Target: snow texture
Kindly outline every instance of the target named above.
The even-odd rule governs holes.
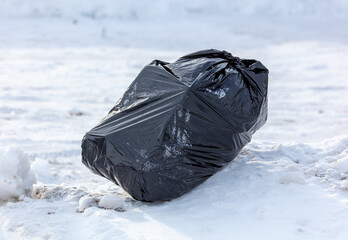
[[[19,148],[13,147],[7,147],[5,148],[0,148],[0,201],[7,200],[13,198],[18,198],[23,195],[31,195],[33,184],[37,182],[34,174],[30,168],[30,164],[28,160],[28,156]]]
[[[296,183],[303,184],[305,181],[304,174],[302,172],[294,171],[293,172],[289,172],[284,174],[280,179],[279,182],[283,184]]]
[[[80,197],[79,204],[79,212],[81,212],[86,211],[84,210],[92,206],[92,205],[95,201],[95,198],[93,197],[85,196],[81,198]]]
[[[100,200],[98,205],[100,208],[111,209],[122,208],[123,204],[123,200],[119,197],[115,195],[116,196],[103,196]]]
[[[8,200],[0,202],[0,240],[7,239],[191,239],[283,239],[348,240],[348,80],[348,6],[347,1],[281,0],[247,1],[210,0],[194,1],[114,1],[70,0],[55,1],[33,0],[0,0],[0,147],[0,197]],[[266,125],[256,132],[252,140],[228,166],[188,194],[169,202],[149,204],[133,201],[121,188],[90,172],[81,162],[81,140],[86,131],[92,128],[110,110],[145,64],[157,59],[170,62],[187,53],[210,48],[224,49],[239,57],[259,59],[269,70],[269,116]],[[122,211],[101,208],[97,206],[103,196],[118,196],[123,202]],[[189,138],[183,129],[171,129],[184,146]],[[167,156],[176,156],[181,150],[168,145],[165,152]],[[193,113],[183,111],[177,114],[184,121],[189,121]],[[30,198],[31,185],[34,181],[33,172],[37,180]],[[28,155],[18,148],[6,147],[10,145],[21,147]],[[149,154],[140,149],[138,154]]]

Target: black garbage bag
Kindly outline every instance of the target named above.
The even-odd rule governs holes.
[[[120,186],[136,200],[149,201],[169,200],[180,196],[197,186],[233,160],[241,150],[251,139],[252,134],[265,123],[267,116],[267,97],[268,71],[259,61],[240,59],[225,51],[211,50],[205,50],[184,56],[173,63],[169,63],[157,60],[145,66],[121,98],[104,119],[85,135],[82,141],[82,162],[95,173],[100,175]]]

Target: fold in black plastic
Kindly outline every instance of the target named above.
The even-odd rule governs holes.
[[[197,186],[233,160],[244,146],[251,140],[252,134],[266,122],[267,114],[267,99],[268,71],[259,61],[240,59],[225,51],[211,50],[205,50],[184,56],[173,63],[169,63],[157,60],[144,67],[116,105],[102,121],[85,135],[82,141],[82,162],[95,173],[100,175],[120,186],[136,200],[153,202],[151,201],[169,200],[180,196]]]

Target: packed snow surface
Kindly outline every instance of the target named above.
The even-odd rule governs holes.
[[[188,1],[87,1],[0,0],[0,147],[0,239],[224,239],[321,239],[348,240],[348,44],[348,5],[346,1],[283,0],[243,1],[216,0]],[[145,203],[134,201],[118,186],[90,172],[81,162],[81,138],[110,110],[144,65],[156,58],[170,62],[187,53],[210,48],[224,49],[239,57],[259,59],[269,70],[269,114],[267,123],[254,136],[252,140],[228,166],[189,193],[175,200],[159,203]],[[228,95],[228,89],[221,89],[219,96]],[[30,198],[32,185],[35,181],[34,173],[37,179]],[[182,113],[189,121],[190,113]],[[175,154],[172,150],[168,148],[168,154]]]
[[[123,205],[123,200],[119,197],[115,195],[116,196],[103,196],[100,200],[98,206],[102,208],[108,209],[112,209],[121,208]]]
[[[83,196],[85,197],[81,197],[79,201],[79,212],[83,212],[84,211],[88,208],[93,206],[93,203],[95,203],[95,198],[93,197],[87,196]]]

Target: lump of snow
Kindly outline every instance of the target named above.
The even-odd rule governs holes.
[[[81,198],[80,197],[79,204],[79,212],[83,212],[86,209],[92,206],[92,205],[95,201],[95,199],[93,197],[85,196]]]
[[[342,158],[331,164],[335,167],[333,168],[335,168],[340,172],[344,173],[348,173],[348,156],[346,156]]]
[[[304,184],[305,182],[304,174],[302,172],[298,171],[293,171],[295,172],[289,172],[284,174],[279,180],[280,183],[283,184],[288,184],[293,183]]]
[[[32,191],[33,184],[36,183],[36,178],[33,172],[31,171],[29,162],[28,157],[20,148],[14,147],[8,147],[4,148],[0,148],[0,200],[4,201],[13,198],[18,198],[22,195],[30,195]]]
[[[123,206],[123,201],[120,197],[116,196],[103,196],[100,201],[98,206],[101,208],[109,209],[113,209],[120,208]]]

